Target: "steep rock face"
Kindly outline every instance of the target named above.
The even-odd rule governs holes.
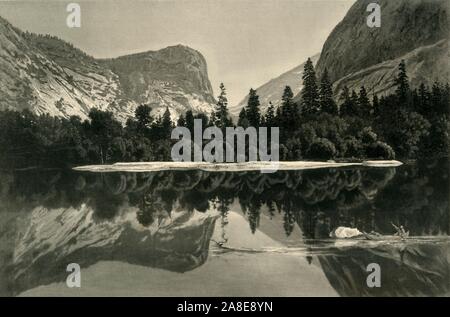
[[[69,44],[55,37],[38,35],[22,32],[0,17],[0,110],[11,109],[19,110],[28,109],[39,114],[47,113],[56,116],[66,117],[77,115],[84,119],[92,108],[112,111],[118,119],[123,122],[134,113],[135,108],[143,102],[154,106],[154,114],[159,115],[167,106],[174,118],[187,110],[209,113],[214,102],[211,86],[207,75],[206,62],[200,53],[187,47],[179,46],[170,47],[156,52],[149,52],[127,56],[109,60],[97,60]]]
[[[92,58],[68,44],[56,38],[47,36],[40,36],[28,33],[23,33],[4,20],[0,19],[0,110],[13,109],[21,110],[26,108],[38,114],[48,113],[52,115],[66,117],[76,114],[85,119],[90,109],[94,107],[104,110],[117,98],[119,91],[118,77],[109,70],[102,67]],[[127,116],[127,110],[119,113],[119,117]]]
[[[284,73],[278,77],[271,80],[265,84],[257,88],[257,93],[259,97],[261,104],[261,111],[264,113],[267,109],[270,101],[276,106],[280,105],[283,92],[286,86],[290,86],[294,94],[294,95],[300,92],[303,86],[302,82],[302,78],[304,66],[304,63]],[[242,108],[246,106],[248,101],[248,95],[239,104],[233,107],[230,107],[230,113],[237,117]],[[310,58],[315,65],[318,60],[320,55],[318,54]]]
[[[320,76],[326,67],[332,81],[336,81],[345,76],[381,63],[401,57],[420,47],[433,45],[441,40],[449,37],[449,0],[377,0],[381,7],[381,28],[371,28],[367,26],[366,21],[369,14],[366,9],[371,0],[358,0],[351,8],[345,17],[335,28],[325,42],[317,67],[317,72]]]
[[[358,91],[363,84],[366,87],[370,95],[384,95],[391,93],[395,90],[395,82],[398,72],[398,66],[403,59],[407,66],[409,80],[412,87],[418,87],[421,83],[430,86],[435,82],[448,82],[450,75],[450,70],[449,63],[450,59],[449,40],[443,40],[433,45],[420,47],[398,58],[386,61],[348,75],[340,79],[334,83],[334,88],[335,96],[338,100],[341,92],[346,85],[350,90]]]
[[[123,97],[141,104],[148,104],[161,114],[168,106],[172,114],[176,116],[188,110],[199,112],[209,113],[214,102],[212,87],[207,76],[207,68],[205,58],[197,51],[185,46],[179,45],[170,47],[157,51],[152,51],[101,61],[110,69],[119,76]]]

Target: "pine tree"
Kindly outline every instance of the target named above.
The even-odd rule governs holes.
[[[282,105],[290,105],[293,103],[293,99],[294,95],[290,86],[286,86],[283,92],[282,99]]]
[[[363,85],[360,89],[360,92],[358,100],[358,115],[365,119],[369,118],[371,114],[371,105],[369,99],[367,95],[367,91]]]
[[[226,91],[225,87],[223,83],[222,84],[221,82],[220,87],[221,92],[218,98],[218,101],[216,105],[215,109],[211,118],[211,123],[216,126],[222,129],[223,129],[231,125],[231,120],[229,116],[228,107],[228,101],[226,95]]]
[[[398,75],[396,79],[396,94],[398,101],[401,106],[407,106],[410,90],[407,73],[406,70],[406,65],[404,60],[402,60],[398,68]]]
[[[276,126],[275,117],[275,110],[274,106],[271,101],[265,115],[265,123],[267,127],[274,127]]]
[[[172,128],[172,124],[170,112],[167,106],[166,109],[163,115],[161,123],[162,128],[162,132],[165,137],[170,137],[171,132]]]
[[[250,89],[249,97],[247,106],[245,110],[246,110],[246,115],[248,122],[249,125],[255,127],[259,127],[261,118],[259,97],[257,94],[256,90],[252,89]]]
[[[279,121],[280,125],[281,126],[285,128],[284,130],[289,130],[293,128],[297,120],[297,113],[293,99],[294,95],[290,86],[286,86],[283,93],[282,98],[281,110],[280,123]]]
[[[302,78],[303,80],[303,89],[301,93],[301,98],[302,114],[309,115],[313,114],[317,114],[319,109],[319,97],[317,85],[317,81],[315,72],[313,64],[309,57],[304,67],[304,70]]]
[[[182,115],[184,114],[181,114],[177,122],[177,126],[180,127],[185,127],[186,125],[186,121],[184,116]]]
[[[320,110],[321,112],[325,112],[331,114],[337,114],[338,111],[337,106],[333,99],[333,95],[332,84],[330,83],[327,70],[325,69],[324,73],[321,80],[319,92],[319,100]]]
[[[242,108],[239,114],[238,121],[238,126],[246,128],[249,126],[249,122],[247,117],[247,113],[245,108]]]

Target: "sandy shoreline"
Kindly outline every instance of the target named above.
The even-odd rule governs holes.
[[[174,170],[202,170],[212,172],[227,172],[250,171],[256,171],[269,172],[279,170],[302,170],[326,168],[336,168],[354,166],[383,167],[395,167],[403,164],[398,161],[366,161],[359,163],[347,163],[325,162],[302,161],[282,162],[259,162],[227,163],[191,162],[141,162],[119,163],[108,165],[93,165],[79,166],[72,169],[79,171],[100,172],[148,172]]]

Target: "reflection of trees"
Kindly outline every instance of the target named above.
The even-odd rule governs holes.
[[[342,296],[441,296],[450,293],[450,265],[449,260],[450,248],[448,243],[441,244],[421,244],[405,246],[388,245],[371,248],[354,248],[347,250],[337,250],[339,255],[318,256],[320,264],[327,278],[335,290]],[[366,280],[369,273],[366,269],[369,263],[376,263],[380,265],[381,275],[381,288],[368,288]]]
[[[283,213],[284,225],[287,236],[291,233],[295,223],[299,224],[307,238],[321,238],[325,232],[330,233],[329,228],[316,228],[317,225],[331,225],[344,222],[352,208],[370,203],[374,195],[374,187],[381,188],[387,184],[396,172],[392,169],[378,170],[374,171],[367,169],[328,169],[307,171],[280,172],[273,177],[267,174],[256,180],[252,178],[245,183],[240,199],[243,211],[248,211],[251,229],[257,228],[258,214],[254,211],[260,209],[260,205],[274,206]],[[366,181],[367,177],[373,181]],[[374,172],[376,177],[372,178]],[[329,218],[325,222],[324,218]]]
[[[137,219],[139,223],[146,227],[147,227],[153,224],[156,219],[160,224],[160,221],[170,216],[171,209],[167,213],[167,207],[160,197],[156,197],[151,195],[143,196],[142,203],[137,214]]]
[[[271,174],[252,172],[226,173],[222,172],[188,171],[144,173],[124,173],[84,174],[65,171],[49,172],[14,173],[2,178],[2,196],[9,196],[2,200],[19,208],[29,209],[33,206],[58,207],[78,207],[84,203],[95,209],[97,219],[112,219],[124,203],[139,208],[137,215],[142,224],[151,225],[155,220],[170,217],[172,211],[177,208],[191,212],[195,210],[205,212],[212,207],[222,215],[224,224],[231,204],[237,199],[249,222],[250,230],[255,231],[258,227],[262,207],[269,210],[269,214],[282,213],[285,233],[289,235],[296,223],[301,227],[306,238],[324,238],[334,228],[340,225],[356,227],[366,231],[375,230],[384,233],[392,232],[390,222],[404,224],[414,235],[449,233],[448,182],[448,167],[445,162],[434,165],[407,166],[397,169],[354,168],[350,169],[325,169],[301,171],[281,171]]]
[[[373,169],[363,168],[298,171],[281,171],[271,174],[252,172],[229,173],[200,171],[139,173],[76,173],[69,171],[38,171],[2,173],[0,183],[0,212],[29,211],[41,206],[49,210],[73,208],[79,210],[86,207],[93,210],[93,225],[117,225],[116,220],[121,218],[124,208],[134,207],[137,222],[155,235],[144,244],[140,242],[146,234],[125,230],[119,244],[114,243],[94,249],[79,249],[55,261],[55,253],[48,253],[44,247],[41,259],[27,269],[30,275],[41,280],[22,280],[23,286],[56,280],[46,278],[66,261],[91,257],[83,265],[88,266],[100,259],[115,259],[173,270],[184,271],[194,268],[205,261],[214,221],[206,220],[192,232],[188,232],[181,226],[194,216],[212,209],[220,214],[222,228],[228,224],[227,216],[235,202],[239,203],[249,222],[249,229],[254,232],[259,226],[261,210],[268,210],[270,215],[282,213],[283,229],[288,236],[296,225],[300,226],[309,246],[314,249],[314,239],[325,238],[332,229],[340,225],[356,227],[366,231],[375,230],[384,234],[392,231],[390,222],[404,225],[414,235],[448,234],[450,223],[448,200],[449,184],[447,161],[434,164],[420,164],[393,169]],[[427,280],[434,290],[429,294],[436,294],[444,290],[438,279],[448,277],[443,269],[445,261],[440,250],[422,246],[405,249],[402,260],[398,260],[396,250],[375,248],[370,250],[357,250],[344,259],[330,256],[320,258],[321,264],[334,287],[345,296],[365,291],[350,287],[355,281],[367,276],[365,270],[367,259],[385,266],[388,271],[405,277],[402,292],[410,291],[413,287],[406,280],[416,281],[418,293],[428,294],[424,289]],[[11,274],[10,257],[0,257],[0,279]],[[339,266],[357,272],[342,280]],[[37,253],[30,248],[27,259],[33,260]],[[439,258],[438,264],[426,262],[434,256]],[[0,225],[0,240],[7,236]],[[163,233],[166,223],[173,231]],[[75,238],[67,240],[69,244],[78,242]],[[228,240],[223,229],[222,242]],[[423,270],[429,266],[430,272]],[[7,216],[1,218],[4,223]]]
[[[380,227],[384,230],[387,223],[391,222],[404,224],[410,231],[414,235],[429,235],[450,234],[450,210],[449,201],[450,185],[448,160],[445,159],[441,161],[429,162],[405,167],[398,171],[397,176],[381,193],[381,195],[375,199],[374,206],[379,211],[375,216],[376,220]]]

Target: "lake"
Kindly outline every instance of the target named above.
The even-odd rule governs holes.
[[[32,170],[1,173],[0,192],[0,296],[7,296],[240,296],[450,296],[450,247],[449,170],[448,161],[439,162],[408,164],[394,168],[351,167],[300,171],[280,171],[270,174],[255,172],[210,172],[194,170],[189,171],[138,173],[95,173],[66,170]],[[379,239],[381,241],[329,238],[330,232],[341,225],[367,232],[375,231],[386,236],[396,233],[392,224],[404,226],[411,234],[407,240]],[[66,285],[67,265],[74,262],[80,266],[80,287],[70,288]],[[370,287],[367,281],[372,271],[367,269],[372,263],[379,267],[380,287]]]

